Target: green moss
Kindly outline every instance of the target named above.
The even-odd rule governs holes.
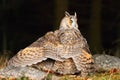
[[[48,74],[45,80],[52,80],[52,74]]]

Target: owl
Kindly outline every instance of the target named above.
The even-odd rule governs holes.
[[[19,67],[25,67],[29,66],[34,67],[38,69],[43,71],[47,71],[60,74],[71,74],[80,73],[82,77],[83,76],[86,76],[94,71],[94,61],[90,52],[89,47],[86,40],[82,35],[79,29],[78,30],[77,15],[75,11],[74,15],[71,15],[67,12],[65,12],[65,16],[63,18],[60,23],[59,29],[54,31],[47,32],[44,36],[41,37],[30,45],[24,49],[21,50],[14,56],[8,61],[8,65],[10,66]]]

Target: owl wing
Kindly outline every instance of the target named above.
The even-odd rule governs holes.
[[[17,67],[18,66],[22,66],[23,67],[29,65],[36,64],[37,62],[41,62],[41,61],[46,59],[44,56],[44,47],[40,44],[44,44],[42,43],[44,39],[43,37],[39,39],[33,43],[29,46],[22,50],[21,50],[14,56],[8,61],[8,65],[11,65]]]
[[[13,57],[8,61],[8,65],[17,66],[21,66],[23,67],[29,65],[35,64],[39,62],[43,62],[42,61],[47,59],[48,58],[54,59],[57,60],[61,59],[56,55],[56,50],[54,48],[58,45],[59,45],[56,39],[56,37],[53,32],[48,32],[46,35],[40,38],[36,41],[34,42],[29,46],[22,50],[21,50]]]
[[[82,51],[81,49],[82,54],[72,57],[73,60],[76,66],[77,70],[81,71],[81,75],[83,76],[87,76],[86,75],[94,70],[94,60],[92,59],[92,55],[84,50],[83,48]]]
[[[92,57],[91,53],[89,49],[89,47],[86,40],[82,35],[81,37],[83,46],[82,44],[81,48],[77,49],[80,50],[80,54],[72,57],[73,60],[76,66],[77,70],[81,71],[81,74],[82,76],[86,76],[87,74],[88,73],[92,71],[93,69],[94,71],[94,61]]]
[[[83,38],[83,45],[84,43],[83,49],[90,54],[91,54],[90,50],[89,49],[89,44],[88,46],[87,42],[85,38]]]

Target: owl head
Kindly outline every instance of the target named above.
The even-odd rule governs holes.
[[[78,29],[77,19],[77,15],[75,11],[74,15],[70,15],[66,10],[65,12],[65,16],[61,21],[60,26],[60,30],[72,29],[75,28],[73,29]]]

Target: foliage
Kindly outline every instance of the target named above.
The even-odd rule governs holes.
[[[107,71],[103,73],[99,73],[97,72],[91,76],[85,77],[87,78],[81,78],[80,76],[76,76],[70,77],[72,76],[65,76],[59,80],[120,80],[120,70],[112,69],[109,71]]]
[[[1,54],[0,52],[0,69],[6,66],[8,59],[8,54]]]

